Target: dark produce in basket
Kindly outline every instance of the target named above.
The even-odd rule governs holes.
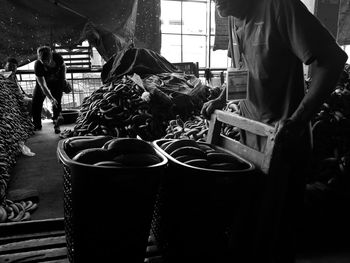
[[[107,141],[109,141],[114,137],[110,136],[105,136],[101,135],[103,136],[96,136],[74,137],[70,138],[65,141],[65,150],[69,156],[73,156],[77,153],[85,149],[92,148],[96,148],[103,147]]]
[[[64,148],[68,156],[74,161],[86,164],[97,166],[120,167],[140,167],[154,165],[159,163],[162,161],[158,156],[151,144],[142,140],[133,138],[111,138],[111,136],[90,136],[79,136],[67,139],[64,143]]]
[[[113,157],[109,151],[105,149],[99,148],[89,148],[81,151],[72,158],[73,161],[80,162],[86,164],[92,164],[104,161],[109,161],[113,159]]]
[[[120,138],[116,139],[112,139],[108,144],[108,145],[107,149],[115,155],[122,154],[131,154],[142,153],[155,154],[155,151],[153,147],[148,143],[142,140],[137,139],[133,138]]]
[[[177,161],[186,165],[189,165],[194,167],[205,168],[216,170],[243,170],[248,168],[246,164],[240,160],[235,156],[227,152],[220,150],[213,145],[208,144],[199,142],[189,139],[174,139],[168,140],[164,139],[162,143],[158,140],[160,142],[159,147],[166,153]]]

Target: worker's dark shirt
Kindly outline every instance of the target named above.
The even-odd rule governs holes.
[[[52,59],[57,64],[53,68],[45,66],[40,60],[35,61],[34,69],[35,75],[38,77],[44,77],[48,87],[50,90],[57,87],[62,87],[63,75],[64,66],[64,61],[61,55],[57,53],[53,53]],[[37,85],[39,85],[38,82]]]
[[[236,20],[238,40],[246,66],[249,71],[249,86],[247,92],[247,99],[241,102],[241,111],[243,116],[272,125],[281,120],[289,118],[297,108],[305,94],[304,83],[303,63],[307,65],[313,62],[318,55],[324,52],[329,52],[338,47],[334,39],[315,17],[311,14],[300,0],[256,0],[245,20]]]
[[[247,100],[242,107],[243,114],[250,118],[270,124],[282,119],[289,118],[296,109],[304,95],[304,76],[302,63],[309,64],[321,53],[328,52],[337,47],[335,40],[330,34],[299,0],[260,0],[255,2],[254,7],[246,20],[242,21],[237,31],[244,56],[250,74]]]

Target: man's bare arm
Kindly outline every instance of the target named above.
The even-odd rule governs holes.
[[[318,56],[312,64],[312,79],[310,87],[307,93],[301,102],[296,110],[291,117],[291,120],[299,121],[304,122],[309,122],[312,118],[317,112],[322,104],[334,89],[346,62],[348,56],[340,48],[336,48],[331,52],[325,52],[321,55]]]

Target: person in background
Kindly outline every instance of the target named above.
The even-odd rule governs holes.
[[[34,65],[34,71],[36,78],[36,85],[33,92],[33,101],[32,110],[33,122],[36,130],[42,130],[41,115],[43,104],[45,97],[48,97],[52,104],[54,128],[55,133],[60,133],[60,124],[62,124],[63,120],[61,113],[62,110],[61,105],[61,101],[63,93],[63,89],[64,85],[67,85],[66,76],[66,66],[61,55],[52,51],[50,47],[46,46],[40,46],[37,50],[37,59]]]
[[[31,113],[32,101],[32,95],[25,92],[19,83],[16,74],[18,66],[18,60],[12,57],[9,57],[5,62],[4,70],[8,72],[11,72],[11,75],[7,78],[11,80],[16,84],[18,88],[20,93],[23,94],[23,100],[28,112]]]
[[[344,67],[347,57],[331,35],[315,16],[311,14],[300,0],[215,0],[216,7],[220,16],[229,17],[232,21],[230,30],[235,37],[237,46],[233,45],[237,68],[248,71],[247,98],[240,101],[240,115],[276,127],[275,149],[279,156],[272,160],[278,168],[274,169],[271,162],[271,170],[275,171],[275,176],[268,176],[261,204],[261,210],[257,217],[256,244],[254,252],[245,255],[257,255],[257,261],[243,261],[247,262],[279,262],[286,263],[295,261],[296,229],[297,223],[300,218],[305,186],[305,179],[310,161],[312,146],[312,141],[310,129],[310,121],[317,112],[327,96],[332,92]],[[204,104],[201,113],[205,118],[209,118],[215,109],[222,109],[226,104],[226,89],[219,97]],[[243,143],[255,149],[262,150],[265,142],[254,135],[242,131],[241,138]],[[305,92],[304,82],[303,63],[312,67],[312,81],[309,90]]]

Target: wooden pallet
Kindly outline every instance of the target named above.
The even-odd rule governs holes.
[[[207,138],[207,142],[213,144],[220,146],[235,153],[254,164],[256,168],[260,170],[266,175],[269,171],[275,139],[275,128],[271,126],[249,119],[242,117],[237,114],[230,112],[219,110],[215,110],[211,117]],[[259,136],[267,137],[267,143],[264,151],[260,152],[245,145],[239,142],[221,134],[221,127],[223,123],[231,125],[250,132]]]
[[[25,263],[26,262],[65,263],[69,263],[67,252],[66,241],[64,229],[64,222],[63,218],[56,218],[58,219],[36,220],[32,221],[0,224],[0,262],[12,263],[17,262]],[[154,237],[150,236],[146,251],[145,262],[152,263],[157,263],[162,262],[162,257],[155,243]]]
[[[0,262],[5,262],[9,263],[14,262],[51,262],[64,263],[68,262],[63,220],[61,217],[56,219],[38,220],[32,221],[0,224]]]

